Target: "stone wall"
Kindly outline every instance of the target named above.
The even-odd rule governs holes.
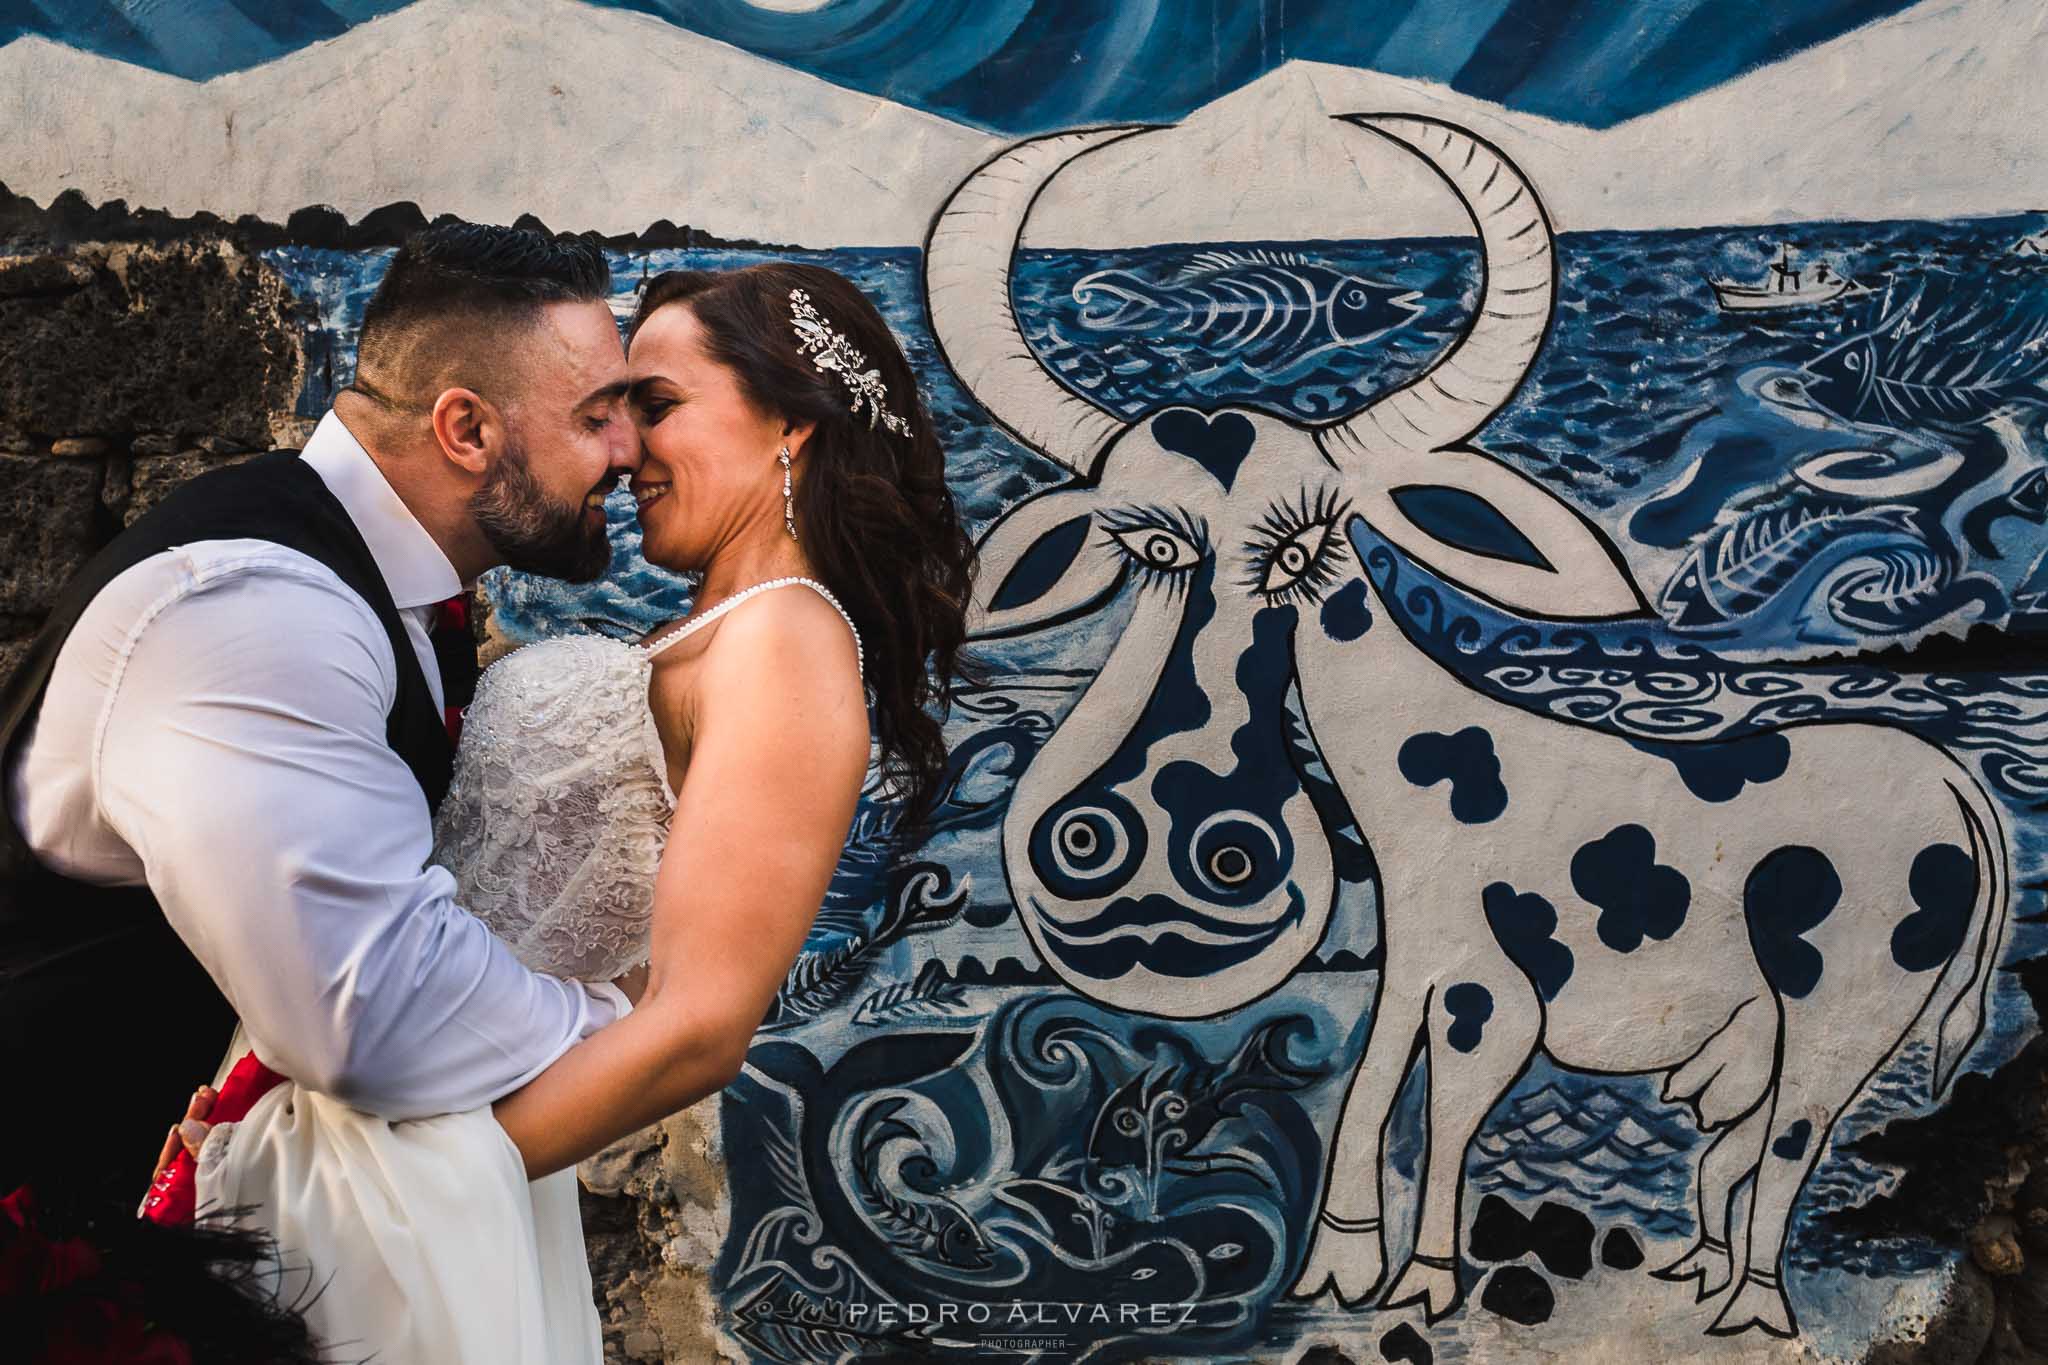
[[[308,426],[292,414],[304,373],[293,298],[278,272],[225,239],[202,239],[169,244],[89,243],[0,257],[0,664],[11,668],[70,576],[106,541],[194,473],[275,445],[297,445]]]

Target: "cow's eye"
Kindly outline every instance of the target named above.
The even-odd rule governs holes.
[[[1146,525],[1115,530],[1110,533],[1119,546],[1143,568],[1156,573],[1177,574],[1193,567],[1201,558],[1200,550],[1183,535],[1160,526]]]
[[[1274,504],[1256,527],[1245,546],[1249,570],[1244,583],[1277,605],[1304,599],[1315,602],[1338,577],[1348,554],[1342,527],[1350,507],[1334,491],[1326,490],[1312,496],[1305,491],[1298,502]]]
[[[1098,522],[1107,535],[1107,543],[1135,565],[1142,585],[1180,591],[1191,573],[1212,555],[1205,522],[1182,508],[1160,505],[1141,505],[1107,509],[1098,515]]]
[[[1335,535],[1334,527],[1325,522],[1304,528],[1272,549],[1259,590],[1270,597],[1277,597],[1301,586],[1324,562],[1331,551],[1330,542]]]

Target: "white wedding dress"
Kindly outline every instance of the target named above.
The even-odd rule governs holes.
[[[242,1122],[216,1125],[199,1154],[197,1192],[199,1209],[248,1207],[244,1220],[273,1233],[283,1254],[279,1291],[312,1299],[306,1316],[335,1359],[373,1358],[377,1365],[600,1365],[602,1350],[572,1168],[528,1183],[519,1154],[488,1108],[392,1123],[286,1082],[263,1096]],[[522,647],[485,669],[466,717],[453,782],[436,816],[434,861],[454,874],[460,903],[485,921],[529,967],[564,977],[609,981],[647,959],[655,877],[674,804],[662,748],[647,700],[653,657],[759,592],[800,583],[815,589],[846,616],[830,593],[810,579],[788,578],[754,585],[648,647],[593,635],[558,637]],[[247,1047],[263,1048],[238,1031],[215,1085]]]

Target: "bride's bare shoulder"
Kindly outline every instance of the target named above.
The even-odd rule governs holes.
[[[709,718],[726,714],[736,719],[767,706],[785,714],[795,707],[809,718],[850,711],[860,718],[864,744],[865,712],[856,643],[847,623],[833,606],[815,592],[792,589],[760,595],[658,657],[650,694],[659,726],[690,732]],[[661,666],[672,655],[684,655],[670,666]]]
[[[854,696],[860,695],[858,645],[847,620],[831,602],[815,591],[795,586],[767,594],[721,621],[710,650],[718,652],[720,673],[733,682],[752,681],[770,685],[798,680],[813,686],[819,697],[850,689]]]

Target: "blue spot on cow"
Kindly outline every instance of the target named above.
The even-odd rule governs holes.
[[[1744,912],[1754,956],[1769,986],[1782,997],[1803,998],[1819,983],[1824,965],[1821,952],[1800,937],[1822,923],[1840,900],[1842,889],[1840,878],[1827,856],[1815,848],[1795,845],[1777,848],[1760,860],[1751,872],[1744,886]]]
[[[1452,734],[1425,732],[1412,736],[1402,745],[1397,760],[1402,775],[1417,787],[1429,787],[1448,778],[1451,785],[1450,805],[1453,816],[1465,824],[1481,824],[1495,819],[1505,810],[1508,799],[1491,735],[1483,727],[1471,726]]]
[[[1368,604],[1368,592],[1364,580],[1355,580],[1333,594],[1321,607],[1320,624],[1328,638],[1342,642],[1350,642],[1362,637],[1372,625],[1372,618]]]
[[[1213,710],[1193,664],[1193,641],[1214,616],[1213,561],[1205,560],[1190,576],[1188,603],[1161,675],[1136,724],[1101,769],[1048,809],[1034,827],[1027,845],[1032,866],[1053,894],[1069,900],[1099,899],[1121,890],[1142,863],[1145,849],[1144,822],[1115,789],[1144,773],[1151,746],[1172,735],[1198,729],[1208,723]],[[1120,847],[1124,856],[1108,856]],[[1118,828],[1128,837],[1118,840]]]
[[[1246,720],[1233,733],[1230,744],[1234,767],[1220,772],[1205,763],[1183,760],[1164,763],[1150,785],[1151,797],[1171,819],[1168,865],[1181,889],[1206,902],[1240,907],[1255,904],[1274,892],[1292,869],[1294,853],[1284,814],[1286,804],[1303,790],[1288,750],[1285,699],[1292,682],[1291,643],[1297,619],[1295,607],[1266,607],[1253,616],[1251,641],[1238,658],[1233,678],[1246,703]]]
[[[1944,843],[1927,846],[1916,856],[1909,874],[1909,891],[1918,909],[1897,925],[1890,940],[1893,959],[1908,972],[1928,971],[1947,964],[1963,944],[1978,891],[1979,869],[1970,854],[1956,845]]]
[[[1053,587],[1067,571],[1086,541],[1092,519],[1084,513],[1068,520],[1039,536],[1019,558],[992,598],[989,609],[998,611],[1024,605],[1037,600]]]
[[[1257,432],[1251,421],[1241,413],[1223,412],[1213,417],[1191,409],[1180,408],[1167,411],[1153,419],[1150,429],[1155,440],[1165,449],[1193,460],[1214,477],[1227,490],[1231,487],[1242,463],[1254,444]]]
[[[1625,823],[1598,840],[1583,845],[1572,857],[1570,873],[1574,887],[1583,898],[1601,911],[1596,929],[1603,944],[1623,954],[1637,950],[1645,937],[1667,941],[1684,923],[1690,901],[1690,882],[1677,868],[1655,862],[1655,839],[1644,826]]]
[[[1536,893],[1519,894],[1506,882],[1493,882],[1482,891],[1482,905],[1490,930],[1508,958],[1527,976],[1545,1001],[1553,1000],[1571,978],[1574,964],[1571,949],[1554,938],[1558,922],[1555,907]]]
[[[1809,1120],[1801,1119],[1789,1125],[1781,1136],[1770,1145],[1773,1155],[1788,1161],[1796,1161],[1804,1155],[1811,1137],[1812,1126]]]
[[[1726,741],[1690,743],[1644,740],[1633,741],[1638,749],[1672,762],[1685,786],[1697,798],[1711,802],[1726,802],[1739,795],[1747,783],[1764,783],[1782,776],[1789,764],[1790,744],[1785,736],[1777,733],[1764,733]]]
[[[1484,1026],[1494,1012],[1493,996],[1485,987],[1473,982],[1462,982],[1449,987],[1443,995],[1444,1007],[1452,1022],[1446,1034],[1447,1041],[1458,1052],[1468,1054],[1476,1050],[1482,1038]]]

